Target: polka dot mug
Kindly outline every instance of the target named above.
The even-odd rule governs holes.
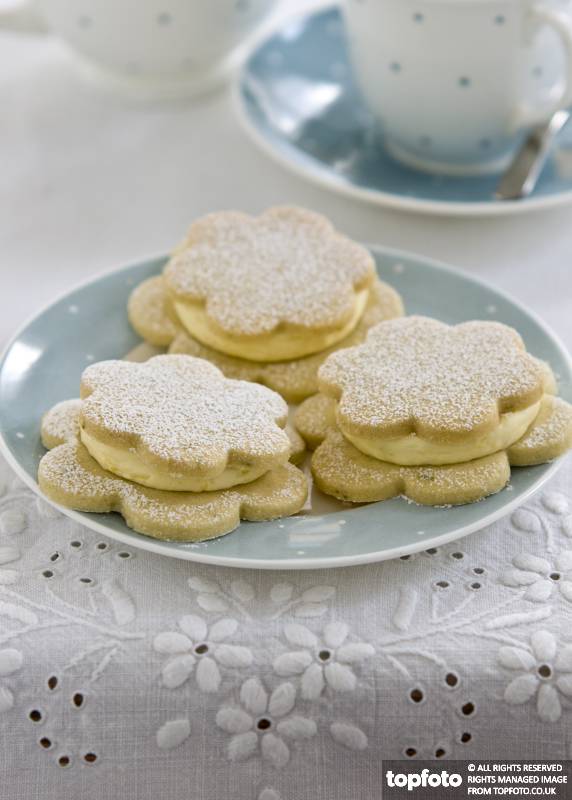
[[[528,127],[546,121],[556,109],[572,104],[572,2],[566,0],[401,0],[344,0],[344,11],[355,75],[368,105],[381,126],[388,151],[400,161],[412,167],[438,173],[466,175],[499,171],[508,164]]]
[[[239,47],[274,6],[274,0],[24,0],[13,9],[0,11],[0,28],[49,30],[65,41],[93,74],[145,96],[175,96],[192,94],[212,87],[223,79],[239,55]]]

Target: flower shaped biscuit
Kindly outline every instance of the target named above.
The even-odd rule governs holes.
[[[194,223],[183,246],[175,253],[164,272],[166,286],[178,316],[186,329],[201,342],[223,353],[256,361],[279,361],[296,358],[322,350],[347,336],[356,326],[367,303],[369,290],[375,279],[375,264],[368,251],[335,231],[329,221],[317,214],[299,208],[277,207],[268,210],[256,218],[237,212],[221,212],[210,214]]]
[[[288,407],[279,395],[259,385],[227,379],[218,369],[206,361],[182,355],[160,355],[142,363],[111,361],[94,364],[84,371],[81,382],[80,439],[89,452],[101,466],[116,475],[156,489],[191,491],[209,491],[249,482],[289,459],[290,441],[284,429]]]
[[[169,353],[186,354],[206,359],[217,366],[227,377],[258,382],[280,393],[287,402],[297,403],[318,392],[317,372],[320,366],[331,353],[340,348],[353,346],[362,342],[370,328],[382,321],[401,316],[403,312],[403,305],[397,292],[387,284],[377,279],[370,288],[367,305],[356,327],[348,336],[325,350],[303,357],[286,361],[263,363],[225,354],[203,344],[184,329],[176,320],[176,316],[165,290],[163,276],[156,276],[145,281],[135,288],[131,295],[128,306],[129,319],[136,332],[151,345],[169,347]]]
[[[62,443],[80,437],[80,414],[82,406],[82,400],[75,398],[57,403],[44,417],[41,431],[43,444],[48,449],[52,449]],[[300,464],[306,454],[306,442],[289,419],[286,426],[285,431],[289,439],[291,448],[290,459],[291,463]]]
[[[358,503],[379,501],[402,495],[419,504],[434,505],[456,505],[476,501],[501,490],[510,480],[510,466],[530,466],[555,459],[572,447],[572,406],[559,398],[545,393],[535,419],[523,437],[506,449],[467,462],[437,466],[401,466],[379,460],[362,452],[341,434],[336,424],[336,401],[321,394],[308,399],[298,409],[295,419],[296,426],[309,445],[317,448],[312,458],[312,473],[316,484],[322,491],[341,500]]]
[[[525,351],[523,343],[516,331],[500,323],[475,321],[452,326],[424,317],[409,317],[381,323],[373,328],[362,345],[331,354],[318,373],[321,391],[339,401],[336,413],[337,423],[344,436],[363,452],[384,461],[404,465],[427,465],[456,464],[497,452],[519,440],[536,418],[544,392],[554,383],[551,373]]]
[[[79,511],[100,513],[119,512],[131,528],[154,538],[184,541],[201,541],[229,533],[237,527],[241,519],[254,521],[272,519],[297,513],[306,501],[308,483],[303,473],[290,463],[281,464],[250,483],[228,489],[196,493],[180,491],[165,491],[148,488],[119,477],[102,468],[79,440],[78,416],[81,401],[64,401],[47,413],[42,421],[42,440],[51,450],[43,456],[38,469],[38,482],[43,493],[54,502]]]

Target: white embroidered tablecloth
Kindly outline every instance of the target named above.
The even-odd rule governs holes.
[[[0,462],[0,800],[181,800],[346,800],[379,795],[380,758],[571,758],[572,752],[572,465],[571,459],[544,491],[508,518],[457,543],[391,563],[333,571],[282,573],[214,569],[150,555],[102,539],[39,503]],[[65,289],[111,266],[172,247],[195,216],[225,206],[256,212],[275,202],[295,202],[325,213],[348,235],[442,258],[490,281],[532,306],[571,346],[570,208],[518,219],[455,221],[395,214],[332,195],[290,175],[263,157],[242,135],[225,92],[187,104],[146,107],[123,101],[81,81],[67,52],[54,41],[0,35],[0,151],[4,157],[0,185],[0,345],[22,320]]]
[[[572,511],[570,484],[572,463],[568,463],[547,489],[507,519],[454,544],[378,565],[329,571],[282,573],[210,568],[151,555],[102,538],[61,516],[19,483],[2,463],[0,486],[0,794],[3,800],[43,798],[233,798],[257,800],[375,797],[381,780],[379,758],[570,758],[572,754]]]

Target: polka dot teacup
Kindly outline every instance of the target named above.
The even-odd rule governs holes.
[[[450,174],[476,174],[500,170],[509,162],[525,129],[547,120],[556,109],[572,103],[572,3],[565,0],[403,0],[343,0],[355,75],[369,106],[382,127],[386,148],[395,158],[415,168]]]
[[[40,21],[66,42],[85,64],[97,69],[91,73],[113,80],[116,84],[153,96],[189,94],[210,87],[224,77],[234,59],[238,47],[274,5],[274,0],[33,0],[34,19],[26,1],[10,14],[0,12],[0,27],[27,27]]]

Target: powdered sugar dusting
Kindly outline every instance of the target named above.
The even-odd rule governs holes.
[[[512,462],[520,465],[536,463],[559,456],[572,446],[572,406],[560,398],[547,395],[543,398],[542,406],[534,423],[524,436],[508,450]]]
[[[79,412],[81,405],[81,400],[77,399],[70,399],[57,404],[45,414],[42,420],[42,441],[46,447],[51,448],[57,445],[77,438],[79,431]]]
[[[206,301],[207,315],[228,334],[255,335],[270,332],[283,322],[309,329],[342,326],[352,311],[356,291],[371,284],[376,273],[373,259],[366,249],[337,233],[325,217],[303,209],[278,207],[268,210],[257,218],[236,212],[222,212],[210,214],[194,223],[184,246],[173,256],[164,273],[168,290],[179,299]]]
[[[303,473],[291,464],[281,465],[252,483],[232,489],[198,493],[160,491],[147,488],[116,477],[101,469],[78,440],[58,446],[45,455],[40,464],[38,477],[42,490],[54,501],[78,510],[92,512],[117,511],[123,515],[127,524],[134,529],[157,538],[190,541],[198,541],[227,533],[236,528],[241,518],[254,520],[269,519],[296,513],[305,503],[307,487]]]
[[[533,450],[542,447],[551,442],[563,440],[563,438],[570,429],[570,413],[555,413],[548,418],[544,424],[535,425],[527,436],[522,439],[519,443],[520,446],[529,450]]]
[[[134,448],[141,459],[161,469],[187,474],[219,475],[229,463],[237,462],[272,467],[287,460],[290,452],[289,438],[283,429],[286,422],[287,406],[279,395],[260,385],[226,379],[215,366],[203,360],[183,355],[159,355],[142,364],[117,361],[100,362],[87,368],[82,375],[80,425],[90,434],[113,445]]]
[[[41,459],[39,471],[39,480],[50,485],[55,484],[63,495],[80,495],[87,504],[94,499],[104,496],[111,502],[110,511],[121,484],[122,480],[101,469],[78,441],[69,441],[53,449]],[[86,463],[93,464],[95,469],[86,469]],[[79,460],[78,455],[82,450],[85,454],[83,459]]]
[[[537,360],[525,352],[522,340],[514,330],[500,323],[475,321],[452,326],[425,317],[408,317],[381,323],[371,329],[364,344],[332,354],[319,371],[321,389],[331,396],[341,397],[337,419],[342,429],[358,433],[368,432],[388,435],[415,432],[420,435],[461,435],[497,425],[499,413],[525,408],[539,400],[543,393],[544,369]]]
[[[383,320],[401,316],[404,311],[400,296],[389,286],[381,281],[375,281],[371,288],[368,303],[362,317],[353,332],[330,348],[311,355],[289,361],[271,363],[255,362],[220,353],[201,343],[184,331],[178,332],[168,351],[172,353],[184,353],[205,359],[217,365],[227,377],[258,382],[280,393],[288,402],[297,403],[318,392],[317,371],[329,354],[339,349],[361,343],[364,339],[369,328]]]
[[[297,408],[294,418],[295,424],[298,430],[311,449],[315,449],[325,438],[329,430],[335,427],[336,400],[319,393],[308,398]]]
[[[167,305],[167,295],[163,285],[163,276],[154,276],[139,284],[131,293],[128,303],[128,316],[133,327],[145,340],[157,346],[168,346],[177,333],[178,327],[169,315]]]

